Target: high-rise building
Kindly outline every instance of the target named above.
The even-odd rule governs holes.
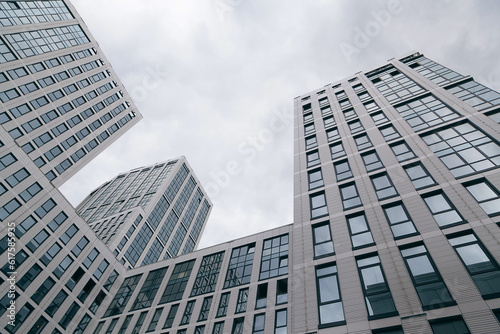
[[[138,168],[119,175],[92,192],[77,208],[77,213],[86,220],[98,236],[113,252],[118,259],[129,268],[144,265],[191,252],[196,248],[208,217],[212,204],[203,190],[185,158],[183,157],[150,166]]]
[[[96,189],[75,210],[56,188],[140,119],[139,114],[79,16],[68,1],[0,1],[2,11],[0,39],[0,178],[0,331],[11,333],[91,333],[95,334],[166,333],[301,333],[412,334],[429,333],[500,333],[500,159],[500,94],[415,52],[295,98],[294,223],[194,252],[211,205],[184,157],[123,173]]]

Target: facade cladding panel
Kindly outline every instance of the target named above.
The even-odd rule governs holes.
[[[73,6],[68,1],[0,1],[0,102],[0,221],[7,226],[0,233],[1,333],[365,333],[498,333],[500,312],[500,205],[499,93],[416,52],[373,69],[295,98],[294,223],[194,252],[213,206],[184,157],[125,172],[94,190],[75,210],[57,188],[141,118],[133,103]],[[9,320],[11,299],[15,296],[16,320],[13,325]],[[16,289],[9,296],[10,276],[16,276]],[[14,235],[17,241],[14,255],[7,245]]]

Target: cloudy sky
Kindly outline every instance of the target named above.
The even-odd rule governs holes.
[[[311,0],[307,1],[217,0],[142,0],[72,0],[145,118],[61,188],[75,206],[93,189],[122,171],[185,155],[215,205],[199,247],[205,247],[293,222],[293,149],[292,118],[293,98],[363,70],[375,68],[390,59],[414,51],[419,51],[428,57],[500,91],[499,32],[500,1],[469,1],[435,0],[393,1]]]

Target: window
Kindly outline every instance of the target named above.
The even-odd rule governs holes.
[[[387,69],[368,76],[368,77],[391,104],[425,92],[426,91],[405,75],[400,72],[394,67],[390,65]]]
[[[484,299],[497,298],[500,294],[500,268],[498,264],[482,244],[472,232],[467,232],[469,233],[448,236],[448,240],[457,253],[480,292]]]
[[[331,153],[332,157],[332,160],[334,160],[340,157],[342,157],[346,155],[346,153],[342,144],[342,142],[338,142],[336,143],[331,145],[330,148]]]
[[[235,318],[233,321],[233,325],[232,329],[231,334],[243,334],[244,321],[244,317],[240,317],[242,318]]]
[[[319,152],[317,150],[315,151],[314,151],[307,153],[306,158],[307,156],[307,166],[308,168],[314,166],[321,163],[320,162]]]
[[[89,307],[90,313],[91,311],[94,315],[96,313],[106,296],[105,292],[101,290],[97,295],[93,302],[92,303]]]
[[[367,172],[370,172],[384,167],[376,151],[372,151],[362,154],[361,156],[365,165]]]
[[[316,283],[319,314],[319,328],[323,328],[331,326],[340,325],[345,323],[343,308],[338,281],[337,268],[333,262],[316,267],[315,274],[316,272]]]
[[[483,110],[496,105],[500,104],[500,95],[499,93],[484,86],[472,80],[446,89],[451,93],[472,107],[479,111]]]
[[[23,200],[25,203],[28,202],[28,201],[42,190],[42,187],[36,182],[34,183],[23,191],[19,195]]]
[[[28,303],[27,303],[22,306],[16,314],[15,321],[15,326],[12,326],[10,322],[8,324],[5,328],[10,333],[15,333],[29,317],[34,309],[35,308]]]
[[[311,124],[306,124],[304,127],[304,134],[307,135],[315,132],[315,128],[314,123],[309,123]]]
[[[18,282],[16,282],[18,287],[23,291],[27,290],[26,289],[40,273],[42,269],[39,265],[35,263],[24,275],[24,276],[20,278]]]
[[[203,334],[205,330],[205,325],[199,325],[201,326],[196,326],[194,332],[194,334]]]
[[[412,150],[409,147],[405,141],[400,141],[402,142],[395,143],[390,145],[390,146],[398,161],[401,162],[411,159],[416,157]]]
[[[420,300],[422,305],[422,310],[429,310],[448,306],[456,304],[449,292],[425,247],[423,244],[419,244],[405,248],[401,248],[400,250],[405,262]]]
[[[106,260],[102,260],[102,261],[94,273],[93,275],[98,281],[102,276],[102,275],[105,271],[109,265],[109,262]]]
[[[327,106],[320,108],[322,116],[324,117],[325,116],[332,114],[332,110],[330,105],[327,105]]]
[[[172,327],[177,311],[179,307],[179,304],[174,304],[176,305],[172,305],[170,309],[164,324],[163,329],[170,328]]]
[[[172,273],[170,277],[169,281],[161,298],[159,304],[165,303],[182,299],[183,294],[190,276],[195,260],[193,260],[180,263],[176,264]]]
[[[36,99],[30,101],[31,106],[36,110],[36,109],[40,108],[45,105],[49,103],[49,101],[43,96]]]
[[[53,258],[57,255],[62,248],[58,243],[54,243],[39,260],[46,266],[50,263]]]
[[[324,98],[321,98],[318,100],[320,107],[325,107],[323,106],[329,105],[329,102],[327,97],[322,97]],[[324,94],[324,91],[323,92]]]
[[[12,70],[7,71],[8,74],[13,80],[18,78],[21,77],[28,75],[28,73],[24,67],[20,67]]]
[[[24,95],[28,94],[39,89],[35,82],[32,82],[19,86],[19,88]]]
[[[310,122],[314,120],[313,114],[312,113],[308,113],[303,116],[303,122],[304,124]]]
[[[41,115],[42,120],[46,123],[46,124],[60,116],[58,114],[55,110],[52,110],[46,113]]]
[[[362,205],[355,183],[350,183],[340,186],[339,187],[339,188],[342,200],[344,210],[346,210],[354,208]]]
[[[314,136],[312,136],[305,138],[305,144],[306,150],[317,147],[317,140],[316,136],[312,135]]]
[[[405,171],[412,182],[412,183],[416,190],[422,189],[428,187],[435,185],[436,183],[429,173],[421,163],[416,163],[404,166]]]
[[[404,334],[403,330],[401,326],[393,326],[395,327],[376,329],[378,330],[372,330],[372,334]]]
[[[324,223],[318,224],[312,226],[313,231],[313,235],[314,253],[315,258],[320,257],[326,256],[334,254],[334,248],[332,239],[331,235],[330,226],[328,222]]]
[[[276,305],[288,303],[288,279],[285,278],[277,281],[276,292]]]
[[[46,231],[45,229],[42,229],[34,238],[30,240],[30,241],[26,246],[33,254],[43,242],[47,239],[49,235]]]
[[[223,322],[218,322],[214,324],[214,326],[212,334],[222,334],[223,332],[224,326],[224,322],[222,321]]]
[[[265,313],[261,313],[263,314],[256,314],[254,317],[253,327],[252,334],[264,334],[265,324]]]
[[[311,103],[308,103],[304,105],[303,104],[302,109],[303,109],[303,113],[310,112],[311,110]]]
[[[343,113],[346,120],[353,119],[351,118],[356,118],[357,116],[356,111],[355,113],[354,109],[347,109],[349,110],[344,110]]]
[[[328,142],[331,142],[340,139],[340,135],[337,128],[333,128],[326,131]]]
[[[79,302],[80,300],[83,304],[87,298],[88,297],[95,286],[96,284],[94,280],[90,279],[89,279],[85,286],[82,289],[78,296]]]
[[[378,255],[368,256],[370,257],[358,258],[356,260],[362,283],[365,300],[370,320],[393,316],[398,314],[394,304],[391,292],[387,283],[385,277]]]
[[[326,198],[324,192],[319,192],[321,193],[312,194],[310,195],[311,215],[311,219],[315,219],[323,216],[328,215],[328,210],[326,202]]]
[[[500,146],[481,131],[468,123],[456,125],[449,128],[443,129],[431,134],[422,136],[422,138],[430,148],[448,168],[455,177],[459,177],[493,168],[500,165],[500,160],[497,159],[500,154]]]
[[[344,160],[333,164],[336,173],[337,179],[337,181],[341,181],[352,177],[353,175],[350,168],[348,161],[349,160]]]
[[[198,321],[204,321],[208,319],[208,317],[211,305],[213,298],[213,296],[209,296],[211,297],[205,297],[203,301],[202,305],[198,319]]]
[[[471,334],[461,315],[456,317],[439,319],[429,321],[431,327],[434,334],[447,334],[451,333],[464,334]]]
[[[23,124],[22,123],[22,127],[26,133],[29,133],[38,128],[41,126],[42,126],[42,122],[37,118],[35,118]]]
[[[334,116],[329,116],[331,117],[327,117],[323,119],[324,125],[325,129],[326,128],[336,125],[336,123],[333,117]]]
[[[217,280],[224,255],[224,252],[221,252],[209,255],[203,257],[198,273],[191,292],[191,297],[215,291]]]
[[[398,194],[392,182],[387,173],[380,174],[374,175],[370,177],[376,192],[378,199],[381,200],[396,196],[399,195]]]
[[[33,294],[30,298],[38,305],[48,293],[55,284],[55,281],[49,276],[40,286]]]
[[[148,312],[146,310],[145,312],[141,312],[137,321],[131,333],[132,334],[139,334],[142,326],[144,322],[146,316]]]
[[[369,246],[374,245],[374,241],[366,219],[366,216],[363,211],[346,217],[350,233],[352,246],[354,250],[355,249],[361,248]]]
[[[363,103],[363,105],[367,111],[369,113],[380,109],[378,105],[373,101],[371,101]]]
[[[372,118],[374,122],[377,126],[383,124],[387,122],[389,122],[389,120],[383,112],[378,112],[370,115]]]
[[[383,136],[386,141],[388,142],[394,139],[402,137],[393,125],[388,125],[386,126],[380,127],[379,129]]]
[[[254,257],[255,247],[255,243],[232,249],[231,257],[228,268],[226,276],[224,283],[224,288],[232,287],[250,283]]]
[[[372,147],[373,145],[370,140],[367,134],[364,134],[354,137],[357,147],[359,151]]]
[[[52,317],[56,313],[58,309],[62,304],[68,296],[68,295],[64,290],[60,290],[59,292],[53,300],[46,309],[45,311],[48,315]]]
[[[78,268],[71,277],[68,281],[65,286],[71,291],[73,290],[76,285],[81,279],[85,273],[85,272],[82,268]]]
[[[18,209],[21,205],[21,203],[15,198],[5,204],[4,206],[0,207],[0,221],[4,221],[7,217]]]
[[[143,274],[139,274],[134,276],[126,277],[122,285],[119,289],[111,302],[109,307],[104,315],[104,317],[112,316],[123,313],[125,307],[134,291],[136,289],[142,275]]]
[[[283,309],[281,310],[277,310],[275,316],[275,334],[286,334],[287,332],[287,309]]]
[[[156,309],[152,319],[148,327],[147,332],[152,332],[156,330],[156,327],[161,316],[163,309],[164,308],[159,308],[157,309]]]
[[[184,325],[189,323],[193,310],[195,302],[195,300],[192,300],[187,302],[185,310],[181,320],[180,325]]]
[[[364,128],[360,121],[358,120],[354,121],[353,121],[349,123],[348,124],[349,128],[351,132],[351,134],[355,134],[356,133],[364,130]]]
[[[55,81],[51,76],[47,76],[47,77],[37,80],[38,84],[43,88],[53,84],[55,83]]]
[[[396,202],[382,207],[390,226],[395,239],[411,236],[418,234],[418,233],[413,223],[402,202]]]
[[[431,95],[394,107],[399,113],[416,132],[448,121],[460,117],[460,115],[437,99],[434,96]]]
[[[487,180],[483,179],[479,179],[463,184],[466,188],[476,200],[486,213],[490,216],[494,216],[500,213],[500,202],[498,192],[498,190],[490,184]]]
[[[77,233],[78,229],[76,226],[77,225],[72,224],[65,232],[60,238],[61,242],[66,245],[73,236]]]
[[[21,182],[29,176],[30,176],[30,174],[25,168],[21,168],[21,169],[17,171],[5,179],[5,180],[9,185],[9,186],[13,188],[14,187],[19,183]]]
[[[244,288],[239,290],[238,296],[235,313],[239,313],[246,312],[247,303],[248,299],[248,294],[249,290],[248,288]]]
[[[289,239],[288,234],[287,234],[264,240],[261,261],[260,275],[259,278],[261,280],[278,276],[288,274],[288,247]]]
[[[19,92],[14,88],[3,92],[0,92],[0,100],[4,103],[5,103],[11,100],[20,96]]]
[[[84,249],[89,242],[89,241],[85,236],[80,239],[80,240],[74,247],[72,250],[73,255],[75,255],[75,257],[78,257],[83,249]]]
[[[66,221],[68,217],[64,212],[60,212],[54,219],[50,221],[47,225],[53,232],[65,221]]]
[[[114,331],[114,327],[115,328],[119,318],[114,318],[111,322],[106,331],[105,334],[110,334]]]
[[[127,315],[121,326],[119,332],[118,330],[118,334],[124,334],[130,324],[133,317],[133,315]],[[109,332],[109,327],[108,330]]]
[[[227,292],[222,294],[220,299],[219,304],[217,311],[216,317],[221,317],[226,316],[229,303],[230,296],[230,292]]]
[[[265,308],[267,304],[267,297],[268,287],[268,283],[265,283],[258,285],[257,289],[256,302],[255,309]]]
[[[168,267],[165,267],[160,269],[154,270],[149,273],[137,297],[130,310],[133,311],[151,306],[154,299],[160,286],[167,271]]]
[[[460,224],[465,222],[463,218],[455,208],[451,202],[446,195],[442,192],[433,192],[433,193],[422,195],[422,196],[433,216],[440,228],[448,227],[454,225]]]
[[[323,186],[324,184],[322,177],[321,169],[317,169],[317,170],[310,171],[308,172],[308,176],[309,190],[310,190]]]

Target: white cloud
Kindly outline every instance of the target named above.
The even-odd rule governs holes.
[[[292,222],[293,139],[291,122],[285,130],[273,133],[274,138],[249,162],[245,162],[246,156],[238,152],[238,147],[267,128],[272,116],[284,108],[291,110],[294,97],[353,74],[383,64],[386,60],[414,50],[421,51],[431,58],[465,74],[471,74],[498,89],[500,85],[500,66],[497,60],[499,23],[496,15],[500,6],[496,1],[462,1],[459,6],[455,1],[400,1],[401,12],[392,15],[389,21],[349,63],[340,49],[341,42],[353,44],[357,28],[362,30],[374,19],[373,12],[386,11],[391,1],[272,1],[224,0],[198,1],[72,0],[128,90],[135,98],[145,119],[65,185],[62,189],[75,205],[93,189],[122,171],[183,155],[187,157],[196,174],[204,185],[214,182],[213,174],[226,168],[228,161],[237,161],[245,168],[213,199],[214,208],[201,243],[203,247]],[[145,89],[144,80],[155,70],[161,74],[153,89]]]

